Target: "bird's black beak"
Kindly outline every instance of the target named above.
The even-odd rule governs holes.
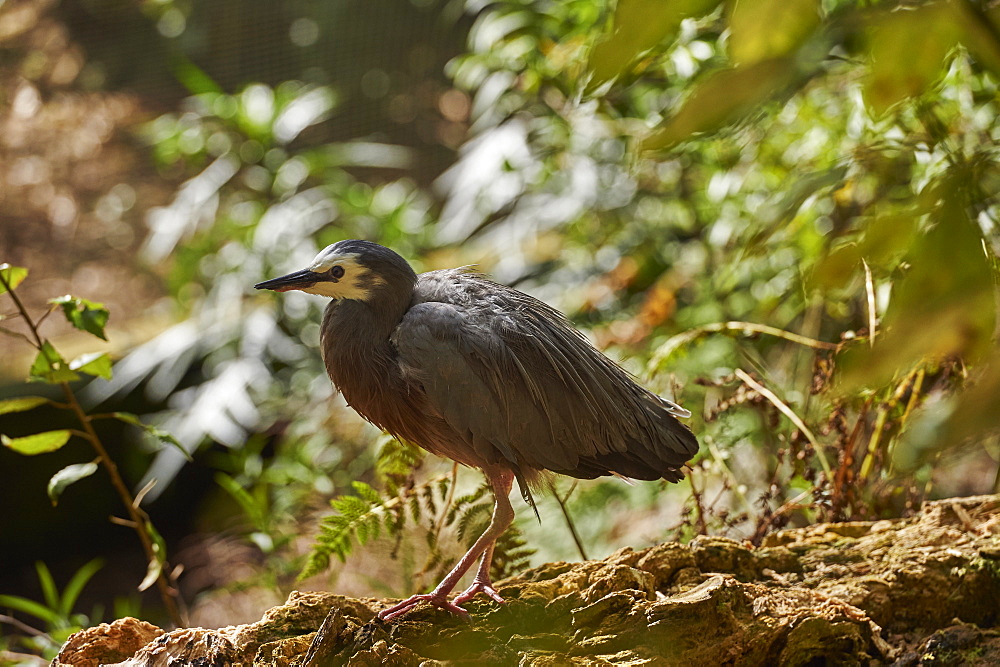
[[[282,292],[310,287],[321,280],[321,276],[313,271],[307,270],[301,270],[283,276],[258,283],[254,286],[256,290],[264,289]]]

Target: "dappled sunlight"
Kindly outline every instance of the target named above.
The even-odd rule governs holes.
[[[496,546],[494,579],[554,561],[604,558],[623,548],[730,538],[757,554],[785,528],[917,517],[925,500],[1000,492],[1000,350],[998,336],[1000,10],[988,3],[943,0],[858,6],[845,0],[478,2],[418,1],[354,6],[340,0],[245,8],[236,0],[213,3],[11,0],[0,4],[0,186],[0,465],[16,472],[0,501],[18,508],[0,534],[11,560],[0,580],[0,611],[43,630],[33,639],[0,618],[0,647],[52,656],[64,632],[127,612],[165,624],[221,626],[256,619],[295,589],[395,598],[425,591],[449,571],[489,523],[494,501],[480,474],[388,437],[362,419],[330,383],[322,356],[325,299],[295,290],[277,297],[252,286],[305,268],[323,248],[346,239],[372,240],[395,251],[418,272],[465,266],[561,309],[586,338],[649,389],[683,407],[700,446],[679,483],[543,478],[535,483],[538,513],[513,493],[516,520]],[[72,599],[48,614],[29,604],[44,581],[43,560]],[[702,581],[676,580],[656,591],[685,596]],[[101,553],[118,582],[90,560]]]

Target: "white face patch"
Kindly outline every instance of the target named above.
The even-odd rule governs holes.
[[[366,267],[357,262],[357,254],[353,253],[338,254],[331,252],[330,246],[319,253],[308,269],[316,273],[326,274],[335,266],[341,266],[344,270],[344,275],[335,282],[327,278],[300,290],[307,293],[338,299],[367,300],[371,295],[371,288],[385,284],[385,280],[374,274]]]
[[[354,261],[359,256],[355,253],[348,253],[338,254],[334,249],[335,245],[330,245],[319,252],[307,269],[317,273],[323,273],[329,270],[336,264],[349,260]]]

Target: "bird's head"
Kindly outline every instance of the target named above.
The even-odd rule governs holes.
[[[417,277],[405,259],[390,249],[372,242],[357,240],[344,240],[328,246],[319,253],[307,268],[276,278],[258,283],[254,288],[281,291],[299,290],[308,293],[339,299],[371,301],[380,293],[399,294],[407,299]]]

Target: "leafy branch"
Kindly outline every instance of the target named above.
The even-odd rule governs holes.
[[[56,307],[61,308],[68,322],[76,328],[106,341],[104,329],[110,313],[101,304],[69,295],[49,300],[52,308],[37,320],[32,318],[15,290],[28,274],[27,268],[0,264],[0,294],[9,294],[18,315],[28,330],[29,336],[5,328],[0,331],[25,340],[38,351],[29,373],[29,380],[59,386],[66,402],[58,402],[42,396],[26,396],[0,401],[0,414],[25,412],[44,405],[72,412],[81,429],[58,429],[15,438],[0,433],[0,441],[5,446],[24,455],[35,455],[59,450],[73,437],[86,440],[97,456],[92,461],[70,465],[55,473],[48,483],[48,493],[53,503],[57,503],[60,494],[70,485],[95,473],[99,466],[104,468],[127,513],[128,519],[115,519],[116,523],[132,528],[137,534],[148,563],[147,573],[138,589],[144,590],[155,583],[166,611],[177,626],[183,625],[175,579],[167,566],[165,543],[139,504],[139,499],[133,496],[93,426],[95,418],[110,417],[143,428],[156,437],[177,443],[170,436],[155,428],[144,424],[134,415],[126,413],[92,416],[83,409],[70,383],[80,379],[82,374],[111,379],[111,359],[106,353],[86,354],[68,363],[51,343],[40,334],[39,325]]]

